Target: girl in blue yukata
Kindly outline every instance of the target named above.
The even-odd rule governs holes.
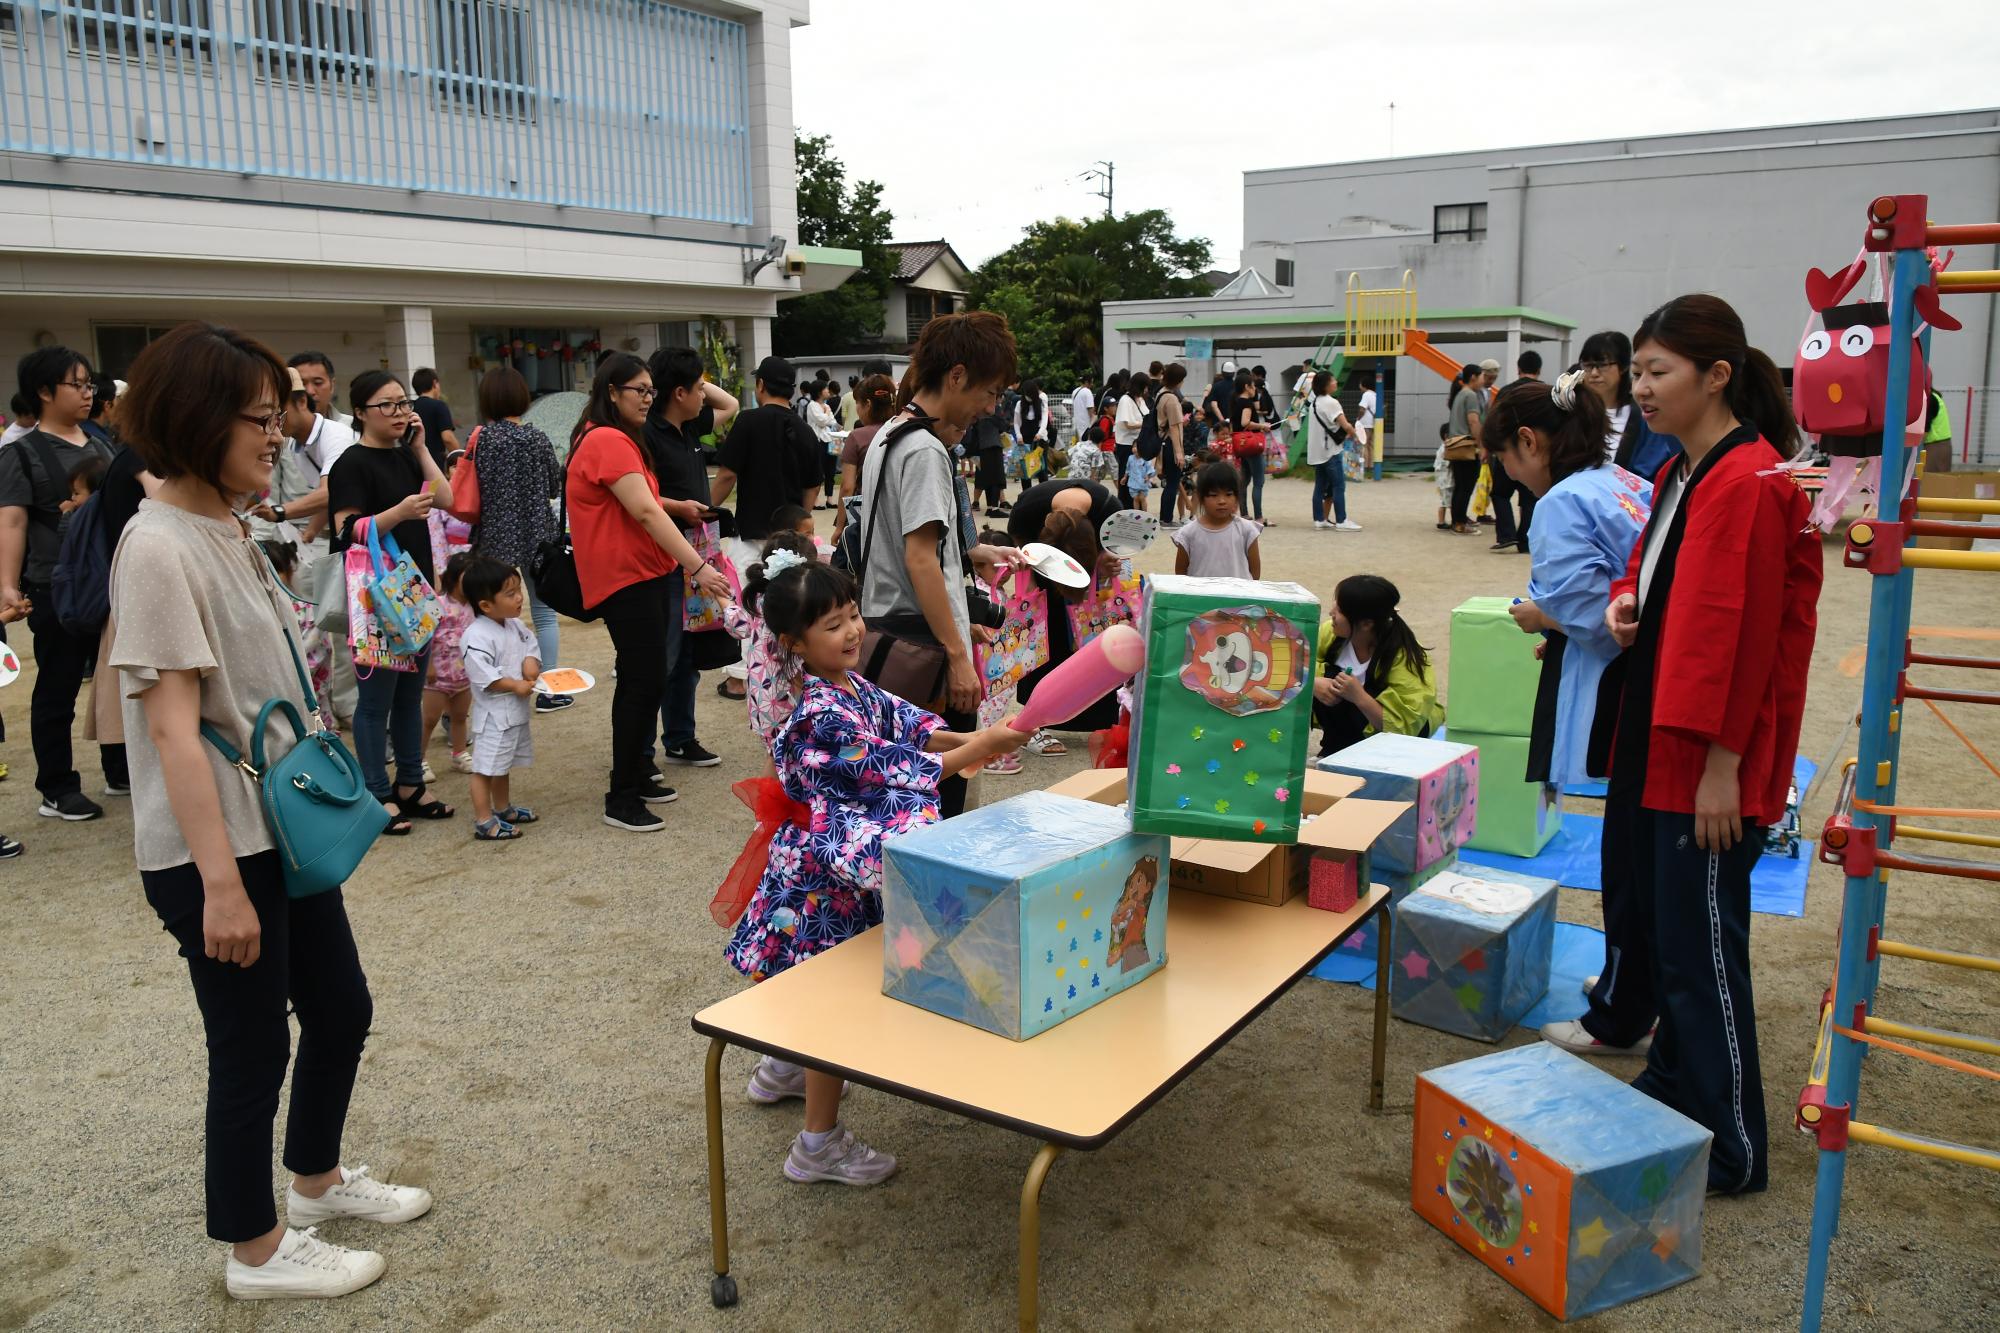
[[[762,981],[881,922],[882,840],[939,819],[938,782],[1019,748],[1028,738],[1002,723],[968,735],[946,731],[941,718],[886,692],[856,673],[864,631],[854,579],[844,571],[781,551],[770,553],[744,590],[745,601],[758,606],[766,626],[805,666],[799,702],[770,742],[779,782],[791,807],[770,841],[766,867],[725,951],[730,963],[753,981]],[[843,1084],[839,1078],[765,1057],[749,1079],[748,1096],[763,1105],[801,1096],[805,1102],[804,1130],[790,1147],[784,1171],[795,1182],[880,1183],[896,1171],[895,1158],[870,1148],[837,1122]]]
[[[1623,575],[1651,511],[1652,485],[1605,458],[1606,409],[1577,371],[1549,384],[1523,380],[1501,391],[1487,415],[1482,432],[1488,452],[1504,461],[1508,474],[1537,496],[1529,596],[1511,609],[1523,632],[1543,635],[1541,677],[1529,747],[1528,779],[1562,785],[1589,782],[1589,743],[1605,670],[1621,653],[1604,620],[1613,581]],[[1621,985],[1621,967],[1643,971],[1648,965],[1643,933],[1626,938],[1623,877],[1607,860],[1603,877],[1606,966],[1592,982],[1589,1011],[1581,1019],[1552,1022],[1541,1029],[1547,1041],[1589,1055],[1644,1055],[1656,1017],[1650,987],[1627,975]],[[1611,830],[1637,812],[1618,800],[1606,800],[1606,847],[1617,846]]]

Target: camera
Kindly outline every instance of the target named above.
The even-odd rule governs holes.
[[[997,630],[1003,627],[1006,621],[1005,607],[995,602],[985,592],[977,588],[968,587],[966,594],[966,603],[969,621],[972,626]]]

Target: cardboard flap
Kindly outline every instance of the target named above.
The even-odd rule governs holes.
[[[1350,796],[1336,801],[1332,806],[1316,815],[1300,829],[1299,845],[1347,851],[1365,851],[1405,813],[1412,808],[1409,802],[1375,800]]]
[[[1316,813],[1334,802],[1352,795],[1365,785],[1365,779],[1351,774],[1308,769],[1304,776],[1305,809],[1309,813]]]

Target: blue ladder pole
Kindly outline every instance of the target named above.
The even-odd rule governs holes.
[[[1889,728],[1908,630],[1914,570],[1905,568],[1892,575],[1873,576],[1855,791],[1856,799],[1893,805],[1897,786],[1898,738]],[[1929,278],[1929,264],[1922,250],[1897,250],[1891,287],[1891,331],[1878,515],[1886,521],[1899,521],[1903,496],[1904,440],[1914,323],[1913,290]],[[1864,1011],[1873,1001],[1878,964],[1867,959],[1869,931],[1883,924],[1887,891],[1878,871],[1845,879],[1832,1023],[1852,1026],[1858,1006]],[[1837,1233],[1845,1165],[1843,1148],[1820,1148],[1801,1333],[1819,1330],[1832,1237]],[[1829,1059],[1825,1098],[1827,1106],[1851,1115],[1858,1101],[1862,1044],[1829,1029]],[[1857,808],[1852,815],[1855,826],[1887,835],[1889,819]],[[1891,764],[1886,780],[1878,782],[1878,764]]]

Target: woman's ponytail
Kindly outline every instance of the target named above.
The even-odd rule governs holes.
[[[1785,388],[1780,371],[1768,355],[1753,347],[1747,349],[1741,367],[1732,376],[1728,392],[1729,402],[1739,420],[1755,426],[1780,455],[1788,458],[1798,452],[1801,440],[1789,392]]]

